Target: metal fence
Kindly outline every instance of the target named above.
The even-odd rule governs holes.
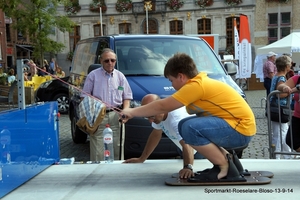
[[[287,98],[287,103],[286,107],[288,108],[289,117],[289,121],[287,122],[288,126],[288,129],[284,130],[282,129],[282,125],[278,123],[279,127],[279,138],[278,138],[280,146],[280,150],[276,150],[276,143],[275,145],[273,141],[274,133],[273,135],[274,130],[272,130],[272,123],[277,123],[271,120],[271,97],[274,96],[273,98],[277,98],[277,102],[281,101],[279,95],[283,93],[277,90],[274,91],[270,92],[266,100],[267,105],[266,109],[267,113],[268,127],[269,147],[269,158],[272,159],[276,159],[276,155],[280,155],[280,157],[284,155],[293,155],[295,156],[300,155],[300,152],[298,152],[294,151],[293,144],[293,134],[300,134],[298,133],[293,133],[291,126],[292,126],[292,120],[293,112],[294,112],[291,108],[290,104],[292,99],[292,97],[290,94]],[[291,141],[290,151],[284,150],[283,147],[286,143],[286,136],[289,129],[290,133],[290,137]],[[279,114],[279,123],[282,123],[282,119]],[[278,102],[277,106],[278,106],[278,110],[282,107]]]

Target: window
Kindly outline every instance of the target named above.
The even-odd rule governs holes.
[[[290,25],[291,21],[290,20],[290,13],[281,13],[281,24],[283,24]]]
[[[72,32],[69,33],[69,37],[70,51],[74,51],[77,43],[80,39],[80,26],[75,26]]]
[[[11,42],[11,37],[10,24],[6,24],[6,36],[7,42]]]
[[[93,26],[94,28],[94,36],[96,37],[97,36],[101,36],[101,25],[99,24],[97,24]],[[106,25],[103,24],[102,26],[103,30],[103,35],[106,35]]]
[[[278,18],[277,13],[275,14],[269,14],[269,26],[273,25],[277,26],[278,24]]]
[[[153,19],[149,19],[148,22],[148,33],[151,34],[158,34],[158,27],[157,22]],[[147,23],[145,19],[144,24],[144,34],[147,34]]]
[[[183,22],[178,20],[172,20],[174,21],[170,21],[170,34],[175,35],[179,35],[183,34]]]
[[[119,33],[122,34],[130,34],[131,32],[131,24],[129,23],[123,23],[119,24]]]
[[[227,35],[226,43],[226,47],[227,51],[229,49],[233,50],[234,48],[234,18],[236,18],[237,30],[239,31],[240,18],[238,17],[228,17],[226,20],[226,37]],[[230,50],[230,54],[233,54],[234,50],[232,53]]]
[[[271,13],[267,16],[269,16],[268,25],[268,44],[270,44],[290,34],[291,24],[291,16],[289,12],[287,13]]]
[[[198,34],[211,34],[211,19],[199,19],[198,21],[197,19]]]

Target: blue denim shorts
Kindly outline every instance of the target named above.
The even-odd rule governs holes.
[[[220,147],[227,148],[237,148],[242,147],[248,144],[253,136],[245,136],[238,132],[234,129],[223,119],[216,117],[211,116],[207,117],[202,117],[192,116],[194,117],[189,117],[181,120],[178,125],[179,132],[185,142],[186,143],[195,146],[203,146],[212,143]]]

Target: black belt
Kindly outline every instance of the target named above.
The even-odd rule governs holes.
[[[122,106],[116,106],[118,107],[114,107],[114,109],[107,109],[106,112],[107,113],[114,111],[117,111],[122,109]]]

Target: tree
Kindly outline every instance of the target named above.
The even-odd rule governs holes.
[[[63,5],[68,5],[72,3],[72,0],[0,0],[0,7],[7,16],[13,18],[13,28],[19,31],[24,35],[28,36],[34,48],[33,55],[36,59],[40,59],[40,63],[43,63],[44,52],[57,53],[61,51],[65,48],[64,44],[53,40],[49,37],[53,32],[55,28],[63,32],[69,31],[69,32],[73,30],[74,22],[69,19],[67,15],[61,15],[57,12],[57,8],[60,4]]]

